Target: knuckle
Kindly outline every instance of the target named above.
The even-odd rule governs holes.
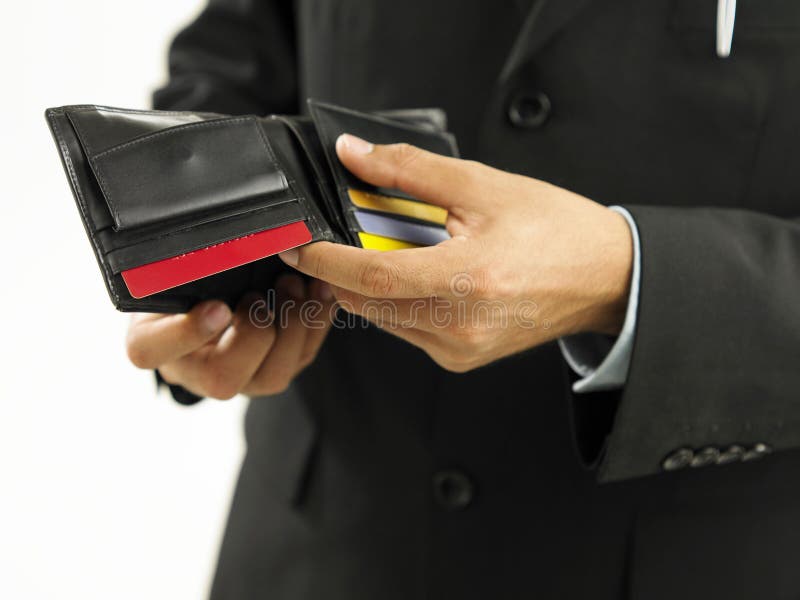
[[[418,148],[407,143],[398,143],[393,145],[393,156],[395,164],[399,169],[407,168],[417,160],[420,154],[420,150]]]
[[[259,391],[259,395],[275,395],[280,394],[286,391],[291,383],[291,379],[286,376],[276,376],[270,378],[261,385]]]
[[[480,267],[472,272],[473,278],[474,293],[477,298],[492,298],[496,287],[496,276],[494,271],[485,267]]]
[[[232,398],[238,394],[241,388],[240,382],[224,369],[217,367],[210,367],[204,370],[203,384],[202,387],[209,397],[221,400],[227,400]]]
[[[340,308],[352,313],[357,311],[362,306],[361,296],[348,290],[342,289],[336,291],[336,300]]]
[[[327,275],[327,270],[323,252],[318,252],[316,248],[310,248],[307,250],[315,250],[312,252],[306,252],[306,256],[310,254],[308,258],[309,264],[309,269],[314,276],[319,279],[325,280]],[[299,255],[303,257],[304,253],[302,248]]]
[[[261,376],[255,385],[259,395],[272,395],[279,394],[287,390],[292,381],[296,366],[295,363],[291,365],[283,362],[269,365],[268,372]]]
[[[408,186],[409,180],[413,175],[411,173],[413,167],[418,160],[421,154],[420,150],[416,147],[406,143],[399,143],[392,146],[394,174],[394,180],[392,186],[401,189]]]
[[[136,368],[145,369],[156,366],[151,363],[152,359],[148,350],[134,339],[129,338],[126,343],[126,353],[129,360]]]
[[[470,183],[484,187],[494,185],[497,181],[498,170],[493,167],[481,162],[473,160],[465,160],[463,164],[463,168],[464,175]]]
[[[239,392],[238,388],[227,383],[223,382],[215,382],[207,388],[207,396],[214,399],[221,400],[229,400],[235,397]]]
[[[172,370],[165,367],[159,367],[158,371],[163,381],[169,385],[181,385],[182,381]]]
[[[283,393],[287,390],[291,382],[287,379],[282,379],[282,380],[275,382],[271,389],[269,393],[272,395],[275,395]]]
[[[475,160],[466,159],[468,160],[462,160],[462,164],[465,172],[474,176],[478,181],[484,181],[489,174],[494,172],[494,169],[485,164]]]
[[[382,256],[378,255],[363,268],[359,277],[359,285],[366,295],[373,297],[385,297],[391,295],[397,288],[399,284],[400,278],[398,269]]]
[[[298,373],[303,370],[310,365],[315,361],[321,347],[321,342],[320,344],[310,349],[303,352],[298,361],[297,371]]]
[[[498,269],[486,274],[484,282],[484,297],[490,299],[508,300],[517,297],[520,291],[519,274],[517,273],[506,272],[502,269]]]

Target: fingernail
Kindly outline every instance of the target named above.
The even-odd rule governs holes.
[[[329,302],[333,297],[333,292],[331,286],[326,282],[320,282],[318,289],[318,293],[320,298],[323,302]]]
[[[229,323],[231,319],[231,312],[226,304],[217,302],[210,305],[206,308],[203,314],[203,322],[207,330],[211,333],[219,331]]]
[[[297,249],[291,249],[286,251],[279,253],[279,257],[287,264],[293,267],[297,266],[299,259],[299,253]]]
[[[348,150],[356,154],[360,154],[365,155],[371,153],[374,149],[374,145],[371,143],[358,137],[346,133],[339,136],[336,143],[337,147],[344,147]]]

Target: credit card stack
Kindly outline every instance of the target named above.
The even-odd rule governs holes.
[[[279,273],[288,269],[274,254],[308,243],[323,240],[379,250],[393,250],[433,245],[447,239],[445,210],[393,189],[376,188],[350,174],[337,159],[334,146],[340,133],[349,133],[379,144],[405,142],[443,155],[458,156],[454,137],[446,131],[444,112],[434,108],[362,113],[309,99],[309,116],[233,116],[211,113],[131,110],[91,105],[78,105],[47,109],[46,116],[88,236],[114,306],[121,311],[184,312],[203,299],[220,298],[233,306],[246,291],[267,289]]]

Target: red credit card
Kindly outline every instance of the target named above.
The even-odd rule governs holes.
[[[173,257],[146,264],[123,271],[121,275],[131,295],[135,298],[141,298],[245,264],[264,258],[307,243],[312,240],[312,234],[303,220],[290,224],[248,235]]]

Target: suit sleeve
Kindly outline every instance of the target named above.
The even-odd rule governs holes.
[[[205,111],[236,114],[296,113],[298,108],[298,92],[295,31],[292,3],[284,0],[211,0],[194,22],[178,33],[171,44],[168,55],[169,77],[167,84],[153,94],[153,105],[155,109]]]
[[[181,110],[217,112],[227,114],[298,113],[297,74],[295,28],[291,2],[280,0],[210,0],[207,6],[193,22],[177,34],[170,46],[168,55],[169,81],[153,94],[153,107],[160,110]],[[170,385],[155,371],[156,385],[167,387],[175,401],[185,405],[197,404],[202,398],[176,385]]]
[[[762,457],[772,452],[800,448],[800,221],[733,209],[627,206],[638,227],[641,245],[641,284],[635,337],[626,384],[620,392],[572,398],[579,445],[585,450],[584,458],[598,466],[598,478],[601,482],[622,480],[685,468],[719,468],[730,462]]]

